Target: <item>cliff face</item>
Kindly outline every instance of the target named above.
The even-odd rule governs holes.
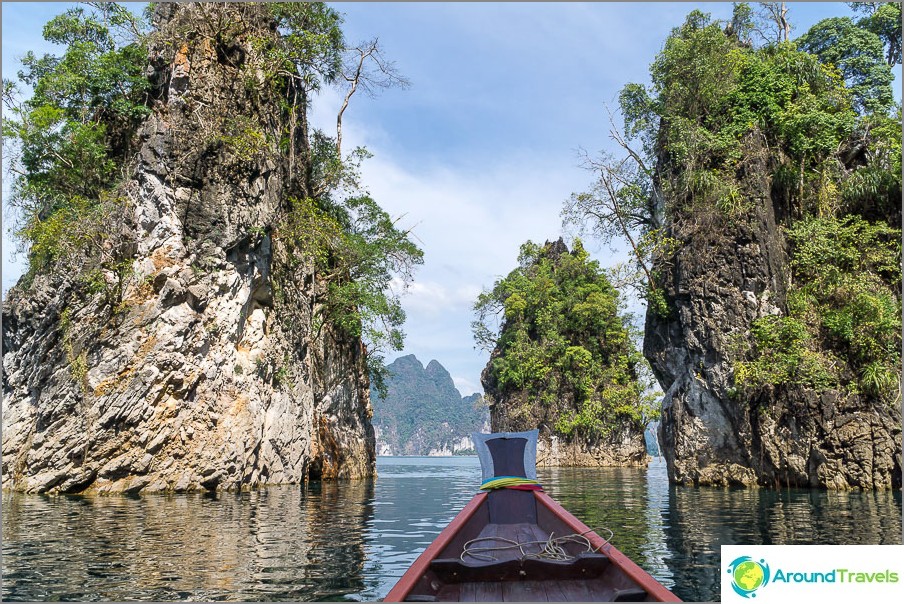
[[[491,414],[491,428],[492,432],[523,431],[540,428],[537,449],[537,465],[541,467],[573,466],[584,467],[645,467],[649,462],[643,432],[629,422],[621,423],[605,436],[578,437],[568,436],[558,433],[554,427],[561,411],[546,408],[540,404],[530,403],[526,393],[499,393],[487,387],[487,382],[483,382],[487,394],[492,397]]]
[[[156,9],[159,32],[151,49],[152,112],[137,132],[138,152],[122,191],[124,217],[116,234],[131,251],[131,271],[115,305],[84,289],[77,275],[60,272],[37,276],[29,290],[12,289],[3,307],[3,487],[29,492],[125,492],[253,487],[268,483],[296,483],[311,478],[346,478],[370,475],[374,470],[374,441],[363,345],[328,324],[313,326],[326,287],[315,276],[311,262],[292,254],[278,230],[300,161],[279,147],[288,130],[278,91],[264,85],[262,69],[250,62],[252,45],[278,34],[263,5],[162,4]],[[206,23],[242,23],[245,28],[226,43],[203,31]],[[103,277],[111,284],[117,277],[108,270]]]
[[[774,198],[767,151],[753,135],[745,141],[745,163],[740,187],[753,208],[742,221],[717,213],[696,216],[697,224],[684,234],[679,252],[667,262],[660,259],[654,269],[663,275],[659,282],[671,310],[666,318],[648,310],[644,350],[665,393],[659,436],[671,480],[680,484],[792,486],[835,488],[886,488],[901,485],[901,422],[897,410],[886,408],[860,395],[836,390],[819,391],[799,385],[770,386],[749,401],[737,393],[733,366],[755,344],[749,328],[756,319],[784,313],[790,274],[788,244],[779,227],[787,218],[787,208]]]
[[[374,425],[377,435],[377,449],[381,455],[448,455],[473,448],[470,438],[470,432],[489,430],[489,415],[480,394],[462,397],[447,370],[437,360],[431,360],[425,368],[413,354],[397,358],[388,366],[387,395],[384,400],[374,391],[370,392],[374,408]]]

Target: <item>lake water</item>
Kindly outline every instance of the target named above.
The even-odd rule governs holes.
[[[481,477],[477,458],[378,458],[378,480],[272,488],[252,493],[126,497],[39,496],[4,493],[2,500],[2,600],[376,600],[382,598],[411,563],[474,494]],[[605,526],[614,532],[613,543],[684,600],[719,600],[719,544],[899,544],[902,533],[901,492],[837,493],[797,490],[706,489],[668,486],[664,464],[657,460],[647,469],[540,469],[539,476],[547,492],[591,527]]]

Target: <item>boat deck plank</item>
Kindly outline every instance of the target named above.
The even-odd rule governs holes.
[[[511,581],[475,582],[445,585],[437,596],[437,601],[488,602],[561,602],[565,601],[606,602],[613,601],[616,592],[602,580],[546,580],[544,581]]]
[[[545,542],[550,535],[535,524],[527,523],[502,524],[490,523],[483,528],[478,537],[482,539],[496,538],[521,543],[526,543],[538,541]],[[503,541],[496,543],[487,541],[482,543],[477,543],[472,547],[498,547],[505,548],[486,553],[492,556],[498,561],[516,560],[522,558],[521,550],[516,547],[506,547],[507,543]],[[538,545],[531,545],[524,548],[525,553],[535,553],[543,549]],[[467,563],[474,564],[483,562],[488,564],[492,561],[485,561],[466,556]]]
[[[465,583],[461,585],[461,592],[460,601],[475,602],[494,602],[503,601],[503,591],[501,582],[477,582],[473,583]]]
[[[503,583],[502,589],[504,602],[549,602],[546,589],[543,581],[510,581]]]

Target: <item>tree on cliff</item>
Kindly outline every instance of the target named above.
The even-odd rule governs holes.
[[[265,10],[278,37],[256,32],[257,11],[240,11],[237,16],[214,4],[204,8],[204,18],[181,26],[187,36],[211,42],[219,60],[238,69],[241,86],[257,91],[258,103],[273,94],[280,98],[284,122],[278,141],[252,115],[219,116],[220,123],[199,123],[201,154],[222,151],[245,163],[276,147],[287,154],[289,179],[280,221],[257,227],[257,234],[281,236],[302,263],[313,257],[319,279],[327,284],[320,321],[328,321],[368,343],[370,367],[379,384],[382,374],[382,351],[402,347],[404,314],[398,296],[389,292],[389,281],[396,275],[409,282],[414,266],[422,262],[422,252],[388,214],[359,187],[358,168],[368,152],[358,148],[342,157],[341,137],[342,117],[357,90],[367,93],[406,82],[382,56],[376,41],[353,46],[343,37],[341,14],[321,3],[271,3]],[[16,235],[29,261],[29,270],[19,287],[27,287],[36,274],[75,269],[86,294],[101,293],[112,313],[132,278],[132,245],[122,233],[130,201],[120,188],[128,178],[137,145],[136,131],[155,103],[178,90],[180,73],[174,73],[167,92],[147,78],[148,48],[156,39],[149,9],[139,16],[120,4],[100,2],[72,8],[48,21],[44,29],[44,39],[65,46],[61,55],[25,55],[18,79],[34,91],[23,101],[14,81],[3,81],[3,145],[11,158],[12,196],[9,203],[16,211]],[[309,127],[310,96],[323,86],[338,86],[344,95],[335,137]]]
[[[672,479],[716,484],[741,483],[863,486],[900,484],[900,445],[889,437],[900,433],[901,327],[901,108],[892,102],[890,66],[900,60],[900,6],[857,5],[868,17],[823,20],[798,39],[751,42],[752,15],[749,6],[738,4],[732,23],[721,23],[696,10],[672,32],[650,68],[651,86],[628,84],[619,95],[625,134],[613,126],[613,138],[623,152],[591,164],[602,185],[574,196],[565,208],[566,218],[591,232],[670,242],[637,255],[641,290],[662,293],[661,303],[648,304],[645,350],[665,392],[664,442]],[[866,448],[883,452],[848,462],[831,457],[865,433],[876,440]],[[852,411],[859,424],[837,440],[831,428],[836,406]],[[687,417],[711,417],[694,429]]]
[[[644,395],[646,384],[639,378],[644,360],[633,344],[628,317],[623,313],[619,296],[596,261],[591,260],[578,239],[570,252],[561,240],[541,246],[528,241],[521,247],[518,267],[479,296],[474,307],[478,319],[471,324],[478,347],[494,351],[482,379],[488,395],[507,401],[505,410],[492,407],[495,430],[498,417],[504,415],[512,419],[504,429],[530,429],[540,426],[568,437],[594,439],[606,436],[626,423],[641,431],[653,412],[650,402]]]
[[[797,41],[752,48],[723,31],[723,25],[696,11],[673,32],[651,68],[652,90],[636,84],[627,84],[620,97],[626,136],[613,129],[613,138],[628,152],[623,158],[605,157],[592,166],[609,187],[574,195],[565,212],[570,221],[598,231],[630,207],[631,222],[646,240],[668,240],[669,246],[649,246],[642,259],[652,293],[671,254],[692,239],[715,237],[713,220],[743,221],[753,208],[738,176],[745,170],[747,137],[762,137],[773,159],[772,192],[786,209],[794,273],[785,317],[771,317],[753,325],[760,361],[739,361],[738,384],[804,383],[817,388],[845,387],[895,401],[897,388],[891,388],[899,374],[900,322],[899,271],[877,268],[891,266],[900,253],[898,242],[901,145],[896,108],[891,107],[891,71],[883,56],[883,40],[867,28],[868,20],[830,19],[819,22]],[[839,263],[839,246],[848,241],[870,241],[881,261],[862,260]],[[844,277],[833,277],[832,287],[815,278],[814,263],[837,267]],[[836,296],[839,278],[846,283],[850,295]],[[895,56],[896,41],[885,37],[890,58]],[[875,224],[842,217],[860,213]],[[642,149],[631,150],[627,141],[638,138]],[[668,224],[667,236],[656,227],[664,221]],[[800,335],[791,338],[792,322]]]

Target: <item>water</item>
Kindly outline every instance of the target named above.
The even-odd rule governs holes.
[[[378,458],[378,480],[277,488],[242,494],[117,497],[38,496],[5,493],[2,500],[2,600],[376,600],[383,597],[411,563],[471,497],[481,477],[477,458]],[[901,544],[901,492],[841,493],[669,487],[662,462],[655,462],[647,469],[540,469],[540,479],[549,493],[588,525],[606,527],[614,531],[613,543],[684,600],[719,600],[719,544]]]

